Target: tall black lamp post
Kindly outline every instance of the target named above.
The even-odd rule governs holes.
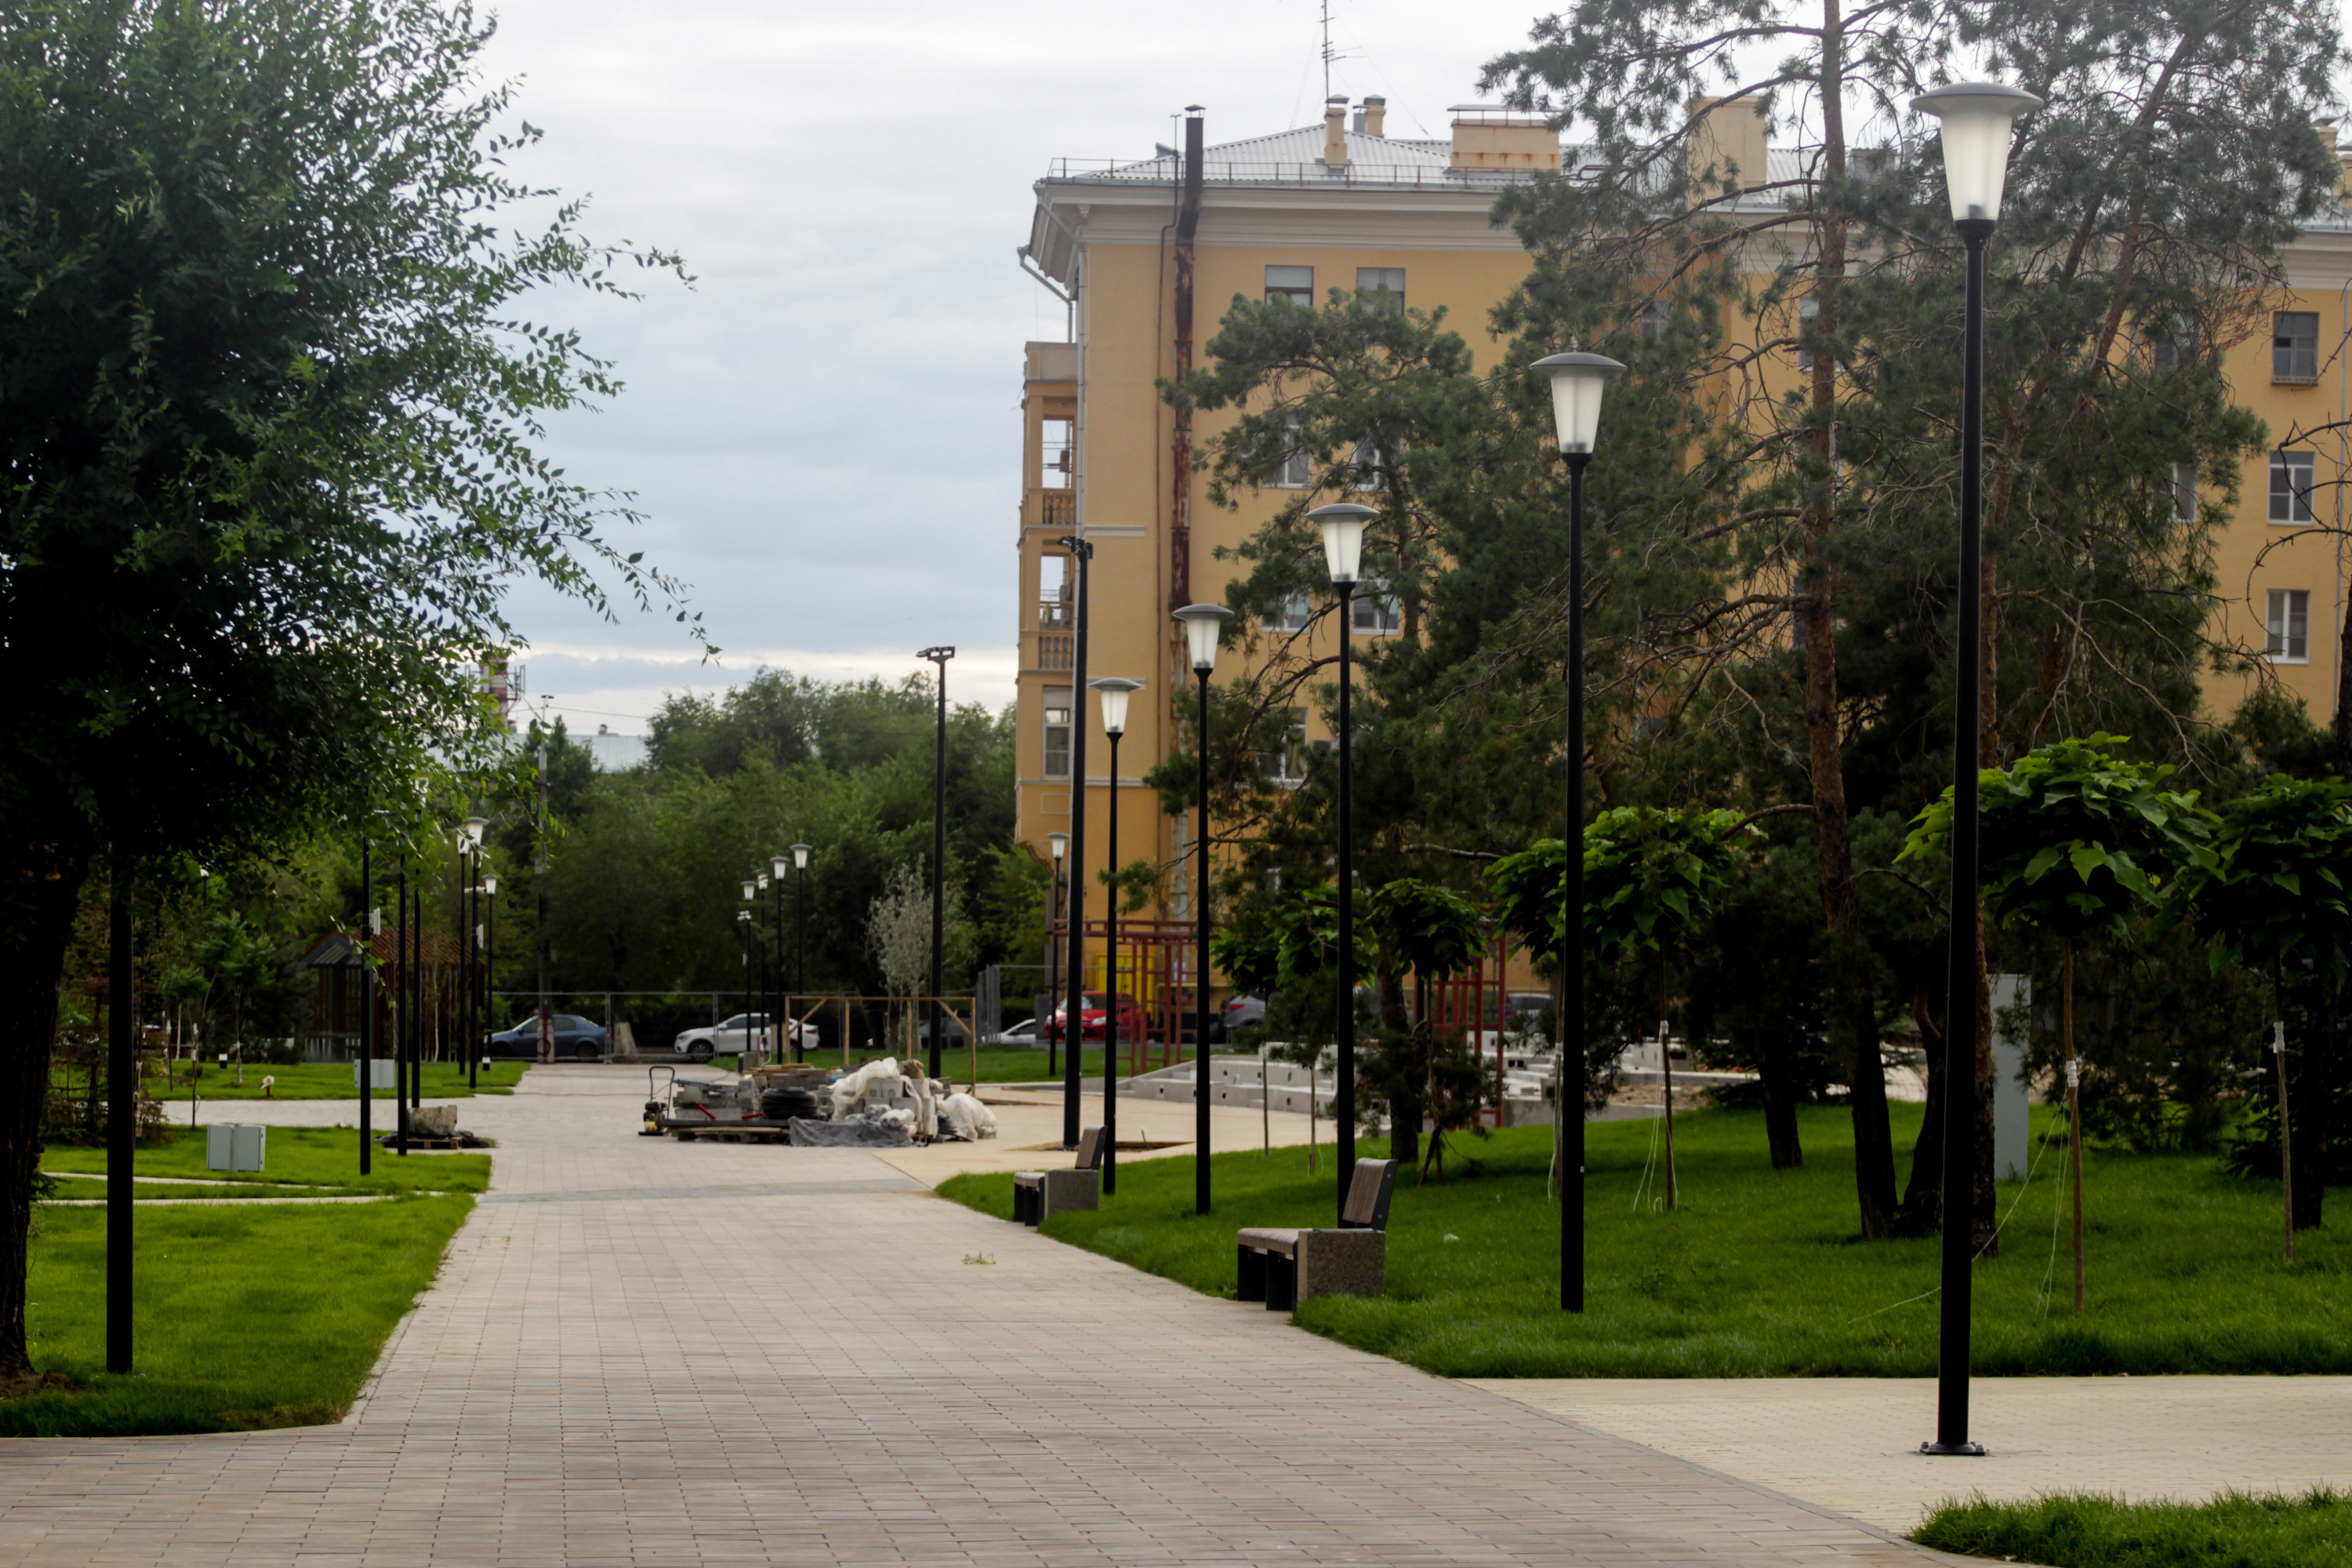
[[[1320,528],[1328,574],[1339,597],[1339,675],[1338,689],[1337,875],[1338,880],[1337,1076],[1335,1121],[1338,1203],[1342,1220],[1355,1161],[1354,1055],[1355,1042],[1355,974],[1353,943],[1353,895],[1351,769],[1351,690],[1352,595],[1359,574],[1364,528],[1377,511],[1360,503],[1339,502],[1316,509],[1306,515]]]
[[[941,1068],[944,917],[944,802],[946,713],[945,663],[956,655],[953,646],[938,646],[919,650],[917,657],[936,663],[937,721],[935,742],[935,811],[932,866],[932,913],[930,941],[928,1073],[932,1079],[940,1079]]]
[[[1057,831],[1047,834],[1052,864],[1047,934],[1047,952],[1049,963],[1049,984],[1046,994],[1047,1004],[1037,1021],[1048,1048],[1048,1078],[1056,1073],[1056,1054],[1061,1034],[1054,1026],[1054,1011],[1060,1002],[1060,968],[1061,939],[1055,934],[1055,927],[1062,918],[1062,896],[1064,889],[1064,864],[1069,835]]]
[[[1106,940],[1106,995],[1104,1034],[1102,1193],[1108,1194],[1116,1192],[1116,1100],[1120,993],[1118,939],[1118,890],[1115,883],[1107,890],[1105,909]],[[1117,759],[1132,692],[1142,688],[1144,682],[1118,676],[1093,679],[1087,685],[1098,693],[1103,727],[1109,747],[1106,868],[1115,876],[1118,868],[1118,850],[1119,782]],[[1077,1016],[1078,1036],[1083,1037],[1083,1009]]]
[[[743,900],[747,907],[738,911],[739,935],[743,944],[745,1019],[744,1040],[740,1051],[746,1052],[753,1048],[753,1019],[759,1011],[753,1001],[754,995],[764,998],[764,986],[755,991],[754,955],[763,945],[757,931],[755,915],[757,905],[758,881],[754,877],[746,879],[741,884]]]
[[[1188,653],[1199,686],[1195,744],[1197,764],[1194,843],[1196,883],[1194,899],[1195,1085],[1196,1213],[1211,1213],[1210,1022],[1209,978],[1210,891],[1208,741],[1210,687],[1222,632],[1232,613],[1220,605],[1194,604],[1172,612],[1184,628]]]
[[[1563,1131],[1560,1256],[1560,1301],[1563,1310],[1581,1312],[1584,1305],[1584,1132],[1582,1110],[1585,996],[1581,837],[1584,799],[1585,709],[1583,477],[1593,453],[1603,397],[1609,380],[1626,367],[1601,355],[1574,352],[1538,360],[1531,367],[1550,379],[1557,445],[1570,479],[1569,543],[1566,752],[1563,896],[1566,938],[1560,957],[1563,994],[1555,1045],[1559,1068],[1555,1111]],[[1578,1104],[1572,1137],[1566,1134],[1571,1088]],[[1573,1085],[1569,1068],[1576,1063]]]
[[[1955,686],[1955,744],[1948,965],[1941,1283],[1937,1436],[1920,1447],[1923,1454],[1974,1456],[1985,1451],[1969,1434],[1976,1121],[1975,1072],[1978,1043],[1976,993],[1979,893],[1979,740],[1982,651],[1980,497],[1983,432],[1983,300],[1987,246],[1998,221],[2014,120],[2042,105],[2036,96],[1996,82],[1946,85],[1913,100],[1914,110],[1938,117],[1951,213],[1966,255]]]
[[[1087,726],[1084,723],[1083,689],[1088,682],[1090,579],[1094,544],[1080,535],[1061,535],[1054,542],[1068,551],[1076,574],[1069,763],[1071,783],[1068,903],[1066,920],[1067,986],[1064,1068],[1064,1146],[1075,1151],[1080,1140],[1080,1106],[1084,997],[1084,929],[1087,799],[1088,784],[1086,763]]]
[[[481,850],[488,820],[478,816],[470,816],[462,824],[459,887],[460,948],[459,1038],[464,1041],[469,1091],[478,1088],[479,1035],[475,972],[479,954],[474,916],[479,910],[474,886],[481,873]]]
[[[483,998],[483,1036],[489,1034],[488,1026],[496,1018],[495,952],[496,897],[499,886],[499,878],[492,873],[482,878],[484,925],[484,960],[481,983]],[[482,1039],[476,1042],[476,1052],[488,1066],[488,1058],[483,1050],[488,1041]]]
[[[794,922],[795,961],[792,991],[796,998],[805,991],[805,876],[811,846],[802,842],[789,846],[789,861],[795,877],[795,914]],[[783,970],[782,884],[788,858],[779,857],[772,862],[778,889],[778,967],[780,990]],[[793,1061],[803,1060],[798,1027],[787,1018],[784,1026],[791,1031],[788,1047]]]

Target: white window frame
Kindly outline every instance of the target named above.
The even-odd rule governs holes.
[[[1288,595],[1278,613],[1260,619],[1261,629],[1272,633],[1286,634],[1303,632],[1312,618],[1312,603],[1307,590],[1299,589]]]
[[[2198,520],[2200,505],[2197,468],[2194,464],[2174,463],[2169,467],[2170,503],[2173,520],[2183,526],[2194,524]]]
[[[1372,438],[1369,436],[1357,439],[1351,452],[1351,460],[1358,471],[1353,489],[1360,492],[1379,492],[1388,489],[1387,477],[1380,463],[1380,455]]]
[[[1072,716],[1073,688],[1051,686],[1044,690],[1042,707],[1042,759],[1044,777],[1050,780],[1068,780],[1071,774]],[[1059,735],[1059,768],[1055,767],[1055,739]],[[1057,710],[1062,716],[1058,722],[1054,718]]]
[[[1265,755],[1270,764],[1266,776],[1276,784],[1295,786],[1304,783],[1306,778],[1306,754],[1309,744],[1307,732],[1307,709],[1289,708],[1282,745]]]
[[[1264,300],[1269,303],[1281,300],[1304,309],[1313,309],[1315,305],[1313,267],[1290,264],[1268,264],[1265,269]],[[1295,280],[1297,274],[1304,274],[1304,283]],[[1284,280],[1277,282],[1277,273],[1284,275]]]
[[[1406,268],[1359,267],[1356,270],[1356,286],[1360,294],[1371,290],[1371,297],[1363,301],[1367,308],[1401,316],[1405,307],[1405,285]]]
[[[1276,489],[1307,489],[1311,484],[1313,476],[1313,457],[1306,448],[1303,431],[1297,420],[1294,418],[1287,422],[1286,428],[1292,443],[1288,451],[1269,472],[1262,488]]]
[[[1801,372],[1810,372],[1813,368],[1814,355],[1811,350],[1801,345],[1805,336],[1813,328],[1819,317],[1820,306],[1818,297],[1808,295],[1800,300],[1798,310],[1798,335],[1801,344],[1797,351],[1797,367]]]
[[[2315,484],[2315,454],[2310,451],[2273,451],[2270,455],[2269,521],[2275,525],[2294,526],[2316,521],[2311,497]]]
[[[2273,664],[2307,665],[2310,661],[2309,615],[2309,591],[2273,589],[2268,591],[2266,622],[2266,658]]]
[[[1368,578],[1359,582],[1351,599],[1351,623],[1355,636],[1399,636],[1402,628],[1401,599],[1380,580]]]
[[[2315,311],[2278,311],[2273,313],[2273,382],[2292,384],[2314,384],[2318,378],[2318,313]],[[2307,321],[2311,331],[2307,339],[2289,331],[2290,321],[2297,328]]]

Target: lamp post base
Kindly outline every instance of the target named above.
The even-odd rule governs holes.
[[[1929,1441],[1921,1443],[1918,1450],[1921,1454],[1930,1456],[1950,1456],[1984,1457],[1987,1451],[1980,1443],[1964,1442],[1955,1444]]]

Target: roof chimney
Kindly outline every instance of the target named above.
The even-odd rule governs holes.
[[[1345,121],[1348,98],[1336,95],[1328,100],[1325,112],[1326,131],[1326,143],[1323,160],[1328,169],[1339,170],[1346,168],[1348,162]]]
[[[1451,167],[1457,170],[1558,170],[1560,166],[1559,141],[1541,114],[1510,110],[1499,105],[1474,103],[1453,106]]]
[[[1363,130],[1366,134],[1376,137],[1384,136],[1385,97],[1374,95],[1364,98],[1362,105]]]
[[[1703,180],[1711,187],[1696,199],[1713,194],[1713,187],[1732,179],[1740,189],[1753,189],[1767,183],[1767,105],[1759,100],[1735,101],[1703,96],[1690,99],[1686,110],[1696,125],[1688,142],[1688,173],[1694,180]]]

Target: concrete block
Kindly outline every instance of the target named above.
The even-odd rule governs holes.
[[[207,1168],[214,1170],[238,1172],[259,1172],[264,1169],[266,1154],[266,1126],[252,1124],[215,1124],[207,1129]]]
[[[1297,1299],[1302,1301],[1317,1296],[1339,1294],[1377,1298],[1385,1291],[1385,1233],[1361,1229],[1313,1229],[1300,1232],[1297,1246]]]
[[[1060,1212],[1099,1209],[1100,1174],[1098,1171],[1065,1169],[1044,1171],[1040,1195],[1041,1217],[1049,1217]]]
[[[390,1058],[379,1058],[366,1065],[372,1069],[369,1074],[370,1088],[378,1090],[392,1090],[399,1087],[396,1075],[398,1064]],[[362,1065],[359,1060],[352,1062],[355,1087],[359,1086]]]

